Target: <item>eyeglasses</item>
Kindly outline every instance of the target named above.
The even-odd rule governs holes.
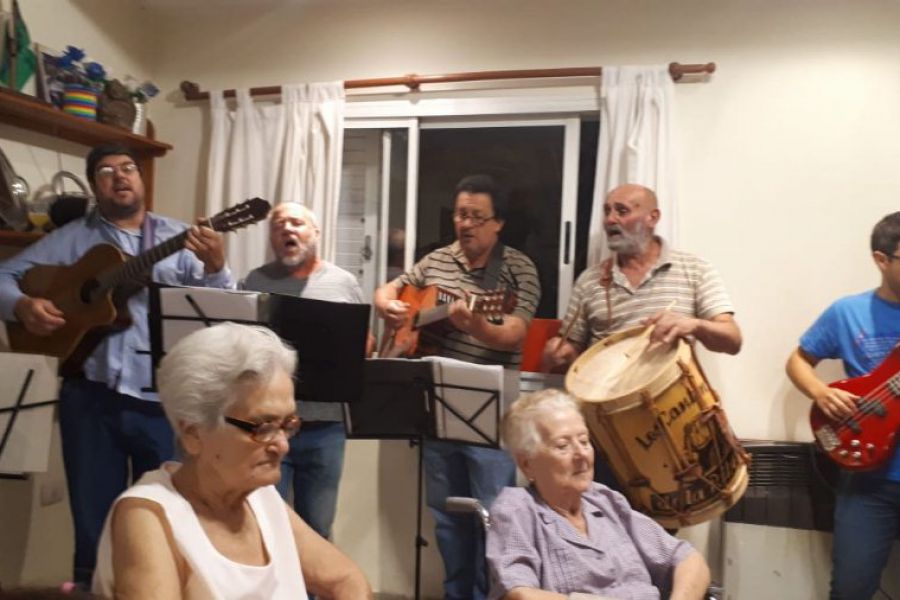
[[[885,255],[890,259],[888,260],[893,260],[895,259],[900,260],[900,255],[890,254],[889,255]]]
[[[269,443],[275,440],[279,431],[283,431],[288,440],[299,432],[302,422],[301,418],[295,415],[291,415],[280,422],[276,421],[267,421],[260,423],[249,422],[229,417],[224,417],[225,422],[242,430],[250,434],[254,441],[261,443]]]
[[[102,166],[96,169],[95,174],[97,177],[106,178],[112,178],[117,171],[124,175],[131,175],[138,171],[138,166],[133,161],[116,166],[108,165]]]
[[[478,213],[469,213],[465,211],[455,211],[453,214],[453,220],[458,223],[464,222],[467,220],[475,227],[480,227],[486,222],[495,218],[495,216],[484,216]]]

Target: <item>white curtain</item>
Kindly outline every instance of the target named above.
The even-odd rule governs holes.
[[[343,137],[344,90],[342,82],[314,84],[283,85],[280,103],[254,103],[248,90],[237,90],[237,108],[230,111],[221,92],[211,92],[211,137],[208,170],[207,214],[211,215],[251,197],[258,196],[267,200],[274,206],[281,202],[299,202],[311,208],[318,215],[321,232],[320,256],[332,261],[335,251],[335,234],[337,222]],[[227,261],[237,279],[267,261],[268,239],[267,229],[264,222],[227,236]]]
[[[589,265],[598,262],[607,253],[606,238],[602,225],[604,200],[607,193],[619,185],[626,183],[641,184],[654,190],[658,196],[661,218],[655,232],[673,244],[677,244],[677,220],[672,147],[674,87],[667,65],[642,66],[604,67],[601,84],[601,103],[594,201],[590,224]]]

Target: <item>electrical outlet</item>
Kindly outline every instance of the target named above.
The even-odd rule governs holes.
[[[40,489],[40,500],[41,506],[49,506],[61,502],[64,496],[64,482],[61,480],[42,482]]]

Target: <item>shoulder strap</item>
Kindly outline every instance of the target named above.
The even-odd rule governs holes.
[[[493,290],[497,288],[499,284],[501,271],[503,263],[503,254],[505,249],[505,245],[498,241],[494,246],[485,269],[485,273],[482,284],[482,288],[486,290]]]
[[[612,309],[610,291],[613,281],[613,262],[616,256],[614,255],[604,260],[601,264],[601,275],[600,282],[605,291],[605,297],[607,309],[607,327],[612,323]]]

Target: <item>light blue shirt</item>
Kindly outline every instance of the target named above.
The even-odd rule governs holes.
[[[178,221],[147,212],[150,226],[138,231],[125,230],[114,225],[96,213],[74,221],[42,238],[15,256],[0,263],[0,316],[7,321],[16,320],[14,309],[17,301],[24,295],[19,288],[18,281],[29,268],[36,265],[71,265],[95,245],[105,243],[114,245],[127,255],[135,256],[185,230],[189,226]],[[134,323],[131,327],[106,337],[85,362],[84,371],[87,379],[103,383],[120,393],[147,400],[157,400],[156,394],[148,391],[151,381],[151,363],[148,321],[148,292],[145,288],[128,299],[127,306]],[[228,267],[214,274],[205,274],[203,263],[190,251],[183,249],[156,263],[153,268],[153,280],[164,284],[214,287],[227,289],[236,287]],[[149,231],[153,241],[144,242],[144,230]]]

